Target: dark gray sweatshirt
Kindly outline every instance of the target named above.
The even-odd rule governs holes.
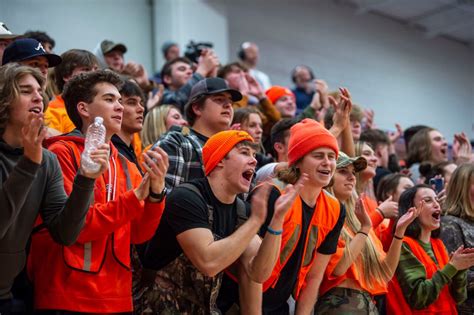
[[[68,198],[64,190],[62,173],[56,156],[43,148],[43,157],[41,165],[35,163],[23,156],[23,149],[13,148],[0,139],[0,283],[0,300],[11,298],[10,290],[15,278],[24,268],[26,260],[25,248],[35,222],[39,214],[54,240],[62,245],[69,245],[75,242],[84,224],[92,195],[95,181],[80,175],[76,176],[72,193]]]

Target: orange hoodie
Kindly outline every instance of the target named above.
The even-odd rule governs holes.
[[[69,117],[66,110],[64,101],[61,96],[62,95],[57,95],[53,100],[49,102],[48,107],[44,114],[44,119],[48,127],[52,128],[59,131],[63,134],[68,133],[74,130],[75,126]]]
[[[130,243],[137,244],[144,242],[152,237],[160,221],[165,202],[151,203],[138,200],[132,189],[140,184],[141,177],[135,165],[119,155],[111,143],[111,153],[108,170],[96,180],[93,203],[87,214],[86,222],[75,244],[67,247],[61,246],[54,242],[47,231],[43,230],[33,235],[28,265],[28,273],[34,284],[35,302],[35,309],[50,309],[97,313],[131,312],[133,308],[131,295],[132,277],[130,270]],[[69,195],[80,161],[80,156],[84,146],[84,140],[76,130],[73,134],[48,139],[49,149],[56,154],[63,172],[65,190]]]

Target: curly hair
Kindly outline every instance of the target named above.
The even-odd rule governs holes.
[[[92,72],[82,73],[69,80],[64,87],[63,96],[67,113],[71,120],[78,129],[82,129],[82,119],[77,110],[77,104],[81,102],[91,103],[97,94],[96,85],[100,83],[109,83],[115,86],[119,91],[123,84],[123,82],[119,75],[110,70],[100,70]]]
[[[10,63],[0,67],[0,137],[4,132],[10,117],[10,106],[20,97],[20,89],[19,82],[25,75],[32,75],[40,85],[44,88],[45,80],[40,71],[34,68],[20,65],[17,63]]]

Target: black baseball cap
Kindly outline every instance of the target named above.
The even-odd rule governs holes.
[[[235,102],[242,100],[242,94],[238,91],[234,89],[229,88],[226,81],[224,79],[216,77],[211,78],[207,78],[200,81],[194,85],[191,91],[188,104],[192,104],[201,97],[216,94],[227,92],[231,94],[232,101]]]
[[[12,62],[18,62],[30,59],[35,57],[42,56],[46,57],[48,61],[49,67],[54,67],[58,65],[62,62],[62,58],[55,54],[50,54],[45,51],[41,43],[34,39],[30,38],[22,38],[16,40],[11,43],[5,48],[2,61],[2,65]]]

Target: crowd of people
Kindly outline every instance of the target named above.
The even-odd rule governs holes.
[[[59,55],[54,53],[55,41],[42,30],[16,34],[0,22],[0,314],[349,314],[474,314],[474,157],[470,140],[464,132],[456,134],[450,146],[436,126],[396,124],[394,131],[377,129],[376,118],[380,113],[354,103],[348,89],[331,87],[322,79],[316,79],[311,66],[297,65],[290,73],[294,87],[272,85],[271,78],[257,67],[260,56],[256,42],[241,43],[235,63],[222,64],[212,47],[200,47],[192,60],[182,55],[178,44],[167,40],[161,49],[166,62],[157,74],[149,74],[142,64],[125,60],[127,45],[104,39],[91,52],[78,46]],[[101,167],[93,174],[81,163],[87,129],[100,116],[106,129],[105,142],[89,155]]]

